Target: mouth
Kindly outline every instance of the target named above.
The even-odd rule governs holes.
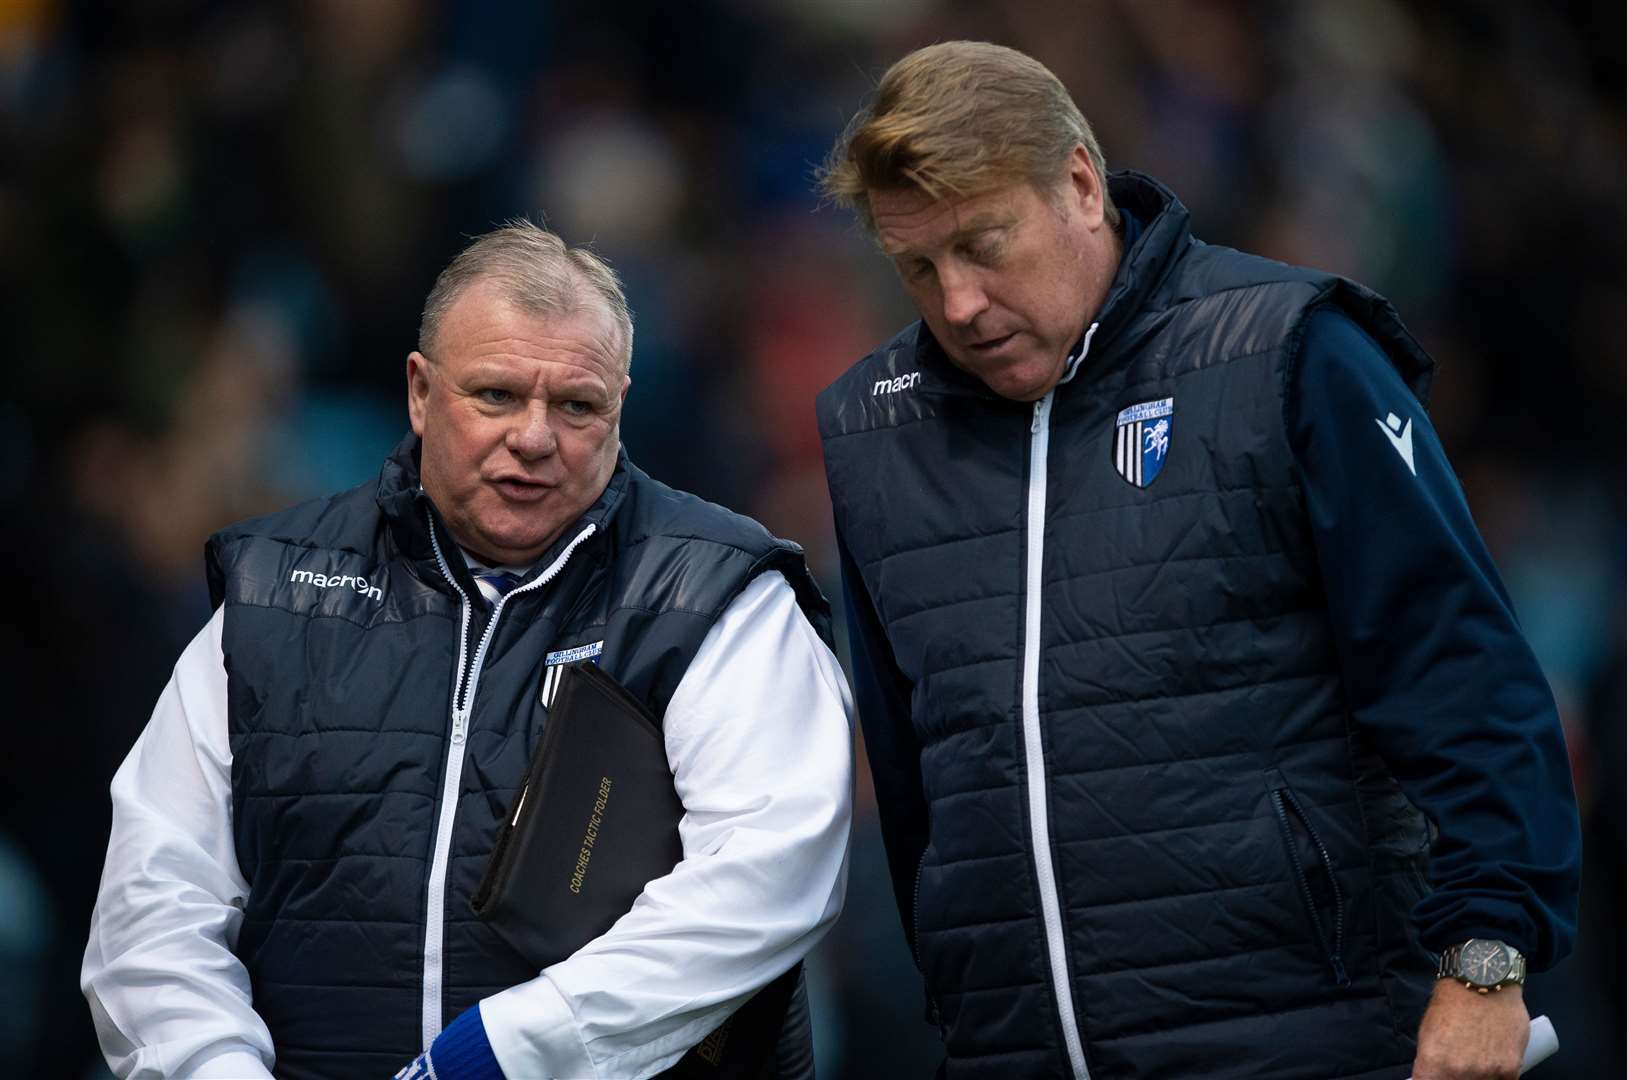
[[[1015,339],[1016,332],[1006,334],[971,343],[968,347],[975,355],[985,356],[997,353]]]
[[[490,481],[493,488],[505,499],[516,502],[533,502],[540,501],[553,489],[553,485],[530,480],[520,477],[502,477]]]

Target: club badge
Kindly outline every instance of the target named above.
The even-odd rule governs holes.
[[[1114,444],[1114,461],[1116,470],[1123,479],[1140,489],[1150,485],[1160,473],[1169,452],[1173,414],[1173,397],[1133,405],[1118,412]]]
[[[539,690],[539,699],[544,707],[549,707],[558,688],[560,677],[566,666],[583,662],[600,663],[604,642],[601,640],[587,644],[546,654],[544,675]]]

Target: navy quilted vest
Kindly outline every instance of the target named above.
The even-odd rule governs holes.
[[[574,549],[550,584],[510,596],[495,628],[455,546],[417,486],[417,439],[409,437],[386,464],[379,482],[229,528],[209,541],[207,556],[214,602],[226,605],[223,646],[228,674],[233,823],[238,859],[250,889],[236,951],[251,976],[254,1004],[274,1037],[279,1078],[389,1077],[421,1051],[426,1010],[446,1023],[484,997],[534,977],[537,972],[472,914],[469,903],[545,720],[539,692],[546,654],[603,642],[598,662],[660,716],[715,618],[758,572],[782,571],[814,625],[828,636],[828,610],[795,545],[774,539],[755,522],[660,484],[622,458],[605,494],[537,565],[541,572],[591,523],[595,532]],[[430,882],[443,784],[455,756],[462,758],[444,884]],[[450,705],[459,665],[469,666],[486,641],[465,734],[454,731]],[[452,582],[474,601],[462,643],[463,605]],[[426,931],[440,953],[426,965]]]
[[[1093,1079],[1404,1077],[1432,972],[1407,917],[1421,893],[1427,826],[1349,722],[1332,645],[1315,549],[1284,425],[1284,386],[1309,309],[1334,302],[1377,337],[1421,399],[1432,367],[1382,298],[1348,281],[1203,244],[1190,236],[1185,208],[1153,180],[1124,173],[1111,179],[1114,197],[1147,225],[1121,266],[1080,371],[1054,394],[1041,491],[1032,492],[1036,407],[1000,399],[950,364],[919,323],[876,351],[821,395],[818,409],[837,524],[910,692],[910,716],[863,721],[912,725],[931,824],[915,882],[915,945],[948,1048],[950,1077],[1073,1076],[1059,1009],[1064,988]],[[1058,926],[1045,927],[1023,724],[1025,619],[1038,615],[1038,726]],[[1116,420],[1124,409],[1170,398],[1169,447],[1155,478],[1141,487],[1120,475]],[[1037,593],[1025,587],[1030,539],[1042,543]]]

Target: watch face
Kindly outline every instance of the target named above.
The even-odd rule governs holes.
[[[1461,952],[1459,968],[1463,978],[1478,986],[1493,986],[1503,981],[1511,973],[1512,961],[1507,950],[1499,941],[1472,939],[1464,945]]]

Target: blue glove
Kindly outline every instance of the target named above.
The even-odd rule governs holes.
[[[429,1049],[394,1076],[395,1080],[506,1080],[486,1035],[478,1005],[465,1011],[437,1037]]]

